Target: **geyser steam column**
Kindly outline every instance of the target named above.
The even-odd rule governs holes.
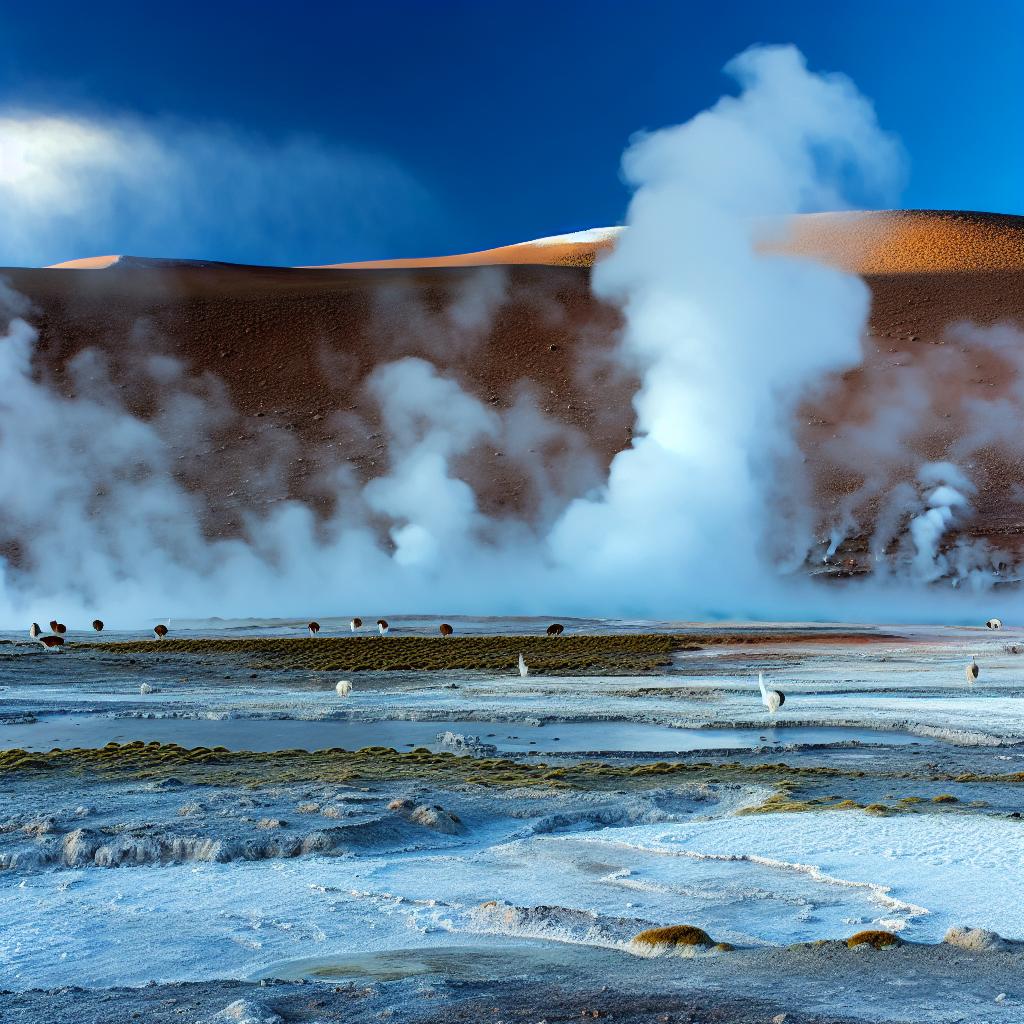
[[[743,90],[686,123],[637,138],[624,156],[624,173],[636,190],[628,210],[628,229],[594,272],[594,290],[625,309],[620,356],[641,374],[633,445],[614,459],[603,494],[571,504],[550,539],[554,556],[600,586],[636,588],[637,606],[650,604],[651,592],[662,594],[665,610],[765,611],[777,573],[765,573],[767,551],[778,569],[780,550],[802,559],[811,540],[804,481],[792,433],[794,406],[822,375],[857,364],[870,295],[860,278],[815,263],[764,251],[763,244],[787,214],[846,205],[846,197],[883,196],[901,175],[900,147],[878,127],[873,108],[844,76],[811,74],[801,54],[791,46],[749,49],[726,66]]]

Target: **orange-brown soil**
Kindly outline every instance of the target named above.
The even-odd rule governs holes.
[[[89,346],[107,355],[109,376],[128,409],[144,418],[171,416],[165,405],[170,387],[141,369],[149,355],[171,355],[187,368],[187,389],[232,406],[233,414],[199,431],[188,420],[170,428],[177,478],[204,499],[207,531],[220,536],[237,531],[244,511],[265,509],[288,496],[300,497],[325,515],[333,509],[335,491],[323,474],[338,462],[348,462],[362,480],[385,470],[387,453],[376,411],[363,390],[374,367],[403,355],[423,355],[489,406],[507,410],[526,388],[546,415],[577,432],[597,457],[590,473],[579,474],[572,440],[551,439],[513,458],[490,443],[477,447],[455,467],[476,486],[483,509],[492,514],[537,514],[545,487],[568,493],[592,482],[631,438],[633,380],[610,359],[620,314],[591,295],[589,263],[610,241],[578,245],[512,246],[466,257],[333,269],[295,269],[123,260],[91,269],[11,269],[2,273],[34,306],[28,318],[40,331],[35,372],[68,396],[86,386],[69,371],[69,360]],[[862,366],[826,386],[800,416],[800,441],[815,483],[817,504],[827,514],[875,468],[836,448],[850,426],[871,416],[878,394],[912,375],[930,382],[931,401],[913,445],[920,458],[944,458],[968,426],[970,395],[988,399],[1011,390],[1017,379],[1008,359],[949,331],[956,322],[1024,324],[1024,219],[988,215],[907,212],[816,216],[798,219],[786,249],[863,273],[874,297]],[[1012,453],[994,446],[972,454],[970,470],[979,485],[970,532],[1006,540],[1024,534],[1024,509],[1016,502],[1015,487],[1024,484],[1024,464]],[[445,314],[489,263],[499,265],[504,297],[486,328],[468,338],[451,333]],[[853,540],[840,553],[857,564],[864,543]],[[546,467],[547,482],[536,477],[536,464]],[[281,473],[267,471],[277,453]]]

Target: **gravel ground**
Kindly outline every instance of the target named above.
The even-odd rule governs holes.
[[[828,944],[787,949],[746,950],[706,960],[642,959],[594,950],[560,948],[549,970],[480,981],[429,975],[384,982],[361,978],[344,982],[298,981],[183,983],[97,990],[71,988],[0,994],[0,1019],[6,1024],[112,1024],[142,1019],[149,1024],[237,1022],[248,1024],[385,1021],[397,1016],[413,1024],[466,1021],[543,1022],[595,1019],[657,1024],[770,1024],[835,1024],[852,1021],[978,1024],[1024,1020],[1024,954],[1019,952],[969,953],[946,946],[906,946],[884,952]]]

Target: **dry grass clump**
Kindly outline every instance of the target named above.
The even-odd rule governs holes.
[[[771,795],[760,804],[739,809],[736,815],[746,815],[780,813],[797,813],[820,809],[821,805],[808,800],[793,799],[788,793],[781,791]]]
[[[885,804],[879,803],[873,803],[866,806],[864,810],[869,813],[879,816],[886,816],[892,814],[895,809]]]
[[[868,945],[877,950],[889,948],[902,944],[902,940],[893,933],[882,930],[864,930],[853,935],[846,940],[847,947],[851,949],[863,945]]]
[[[648,929],[634,936],[630,944],[634,952],[649,956],[669,952],[686,952],[691,954],[697,950],[708,950],[715,946],[715,942],[704,929],[691,925],[678,925]]]

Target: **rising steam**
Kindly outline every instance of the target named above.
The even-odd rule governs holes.
[[[622,370],[639,376],[632,443],[599,481],[585,443],[545,417],[525,384],[518,402],[505,412],[479,402],[432,364],[447,336],[464,356],[508,295],[501,271],[477,277],[445,318],[421,309],[408,324],[408,347],[372,373],[367,389],[386,432],[387,470],[364,485],[341,463],[330,480],[338,510],[326,524],[297,502],[245,520],[245,540],[208,540],[194,498],[175,481],[161,425],[136,419],[103,384],[103,365],[90,364],[91,388],[65,400],[34,376],[32,315],[17,295],[4,295],[10,326],[0,345],[0,512],[7,555],[0,584],[0,615],[5,622],[45,621],[58,606],[65,617],[137,623],[147,615],[290,615],[309,611],[539,613],[548,610],[605,615],[800,617],[906,615],[906,587],[952,576],[975,577],[994,557],[978,547],[943,553],[942,535],[969,511],[975,485],[953,461],[922,464],[898,487],[893,476],[911,460],[912,423],[859,421],[859,437],[836,437],[834,456],[840,460],[865,441],[875,447],[877,473],[820,523],[794,432],[795,412],[825,377],[859,365],[869,297],[863,281],[836,269],[772,252],[765,244],[783,233],[787,215],[887,195],[902,173],[899,147],[879,128],[870,105],[844,77],[812,74],[796,49],[752,48],[727,66],[741,90],[684,124],[640,137],[628,148],[623,167],[634,192],[624,234],[593,275],[597,295],[622,307],[625,321],[618,357]],[[483,444],[522,460],[557,431],[576,469],[556,480],[539,464],[530,469],[544,497],[539,514],[527,520],[486,516],[459,465]],[[797,569],[835,554],[847,536],[864,529],[864,506],[877,503],[872,551],[881,559],[899,538],[905,549],[880,584],[843,591],[812,588]],[[994,406],[973,416],[986,438],[1004,429],[1004,415]],[[385,296],[379,317],[399,316],[401,295]],[[913,408],[924,400],[916,393],[895,397],[889,408]],[[199,426],[210,412],[192,396],[189,414]],[[930,601],[919,617],[941,615]]]

